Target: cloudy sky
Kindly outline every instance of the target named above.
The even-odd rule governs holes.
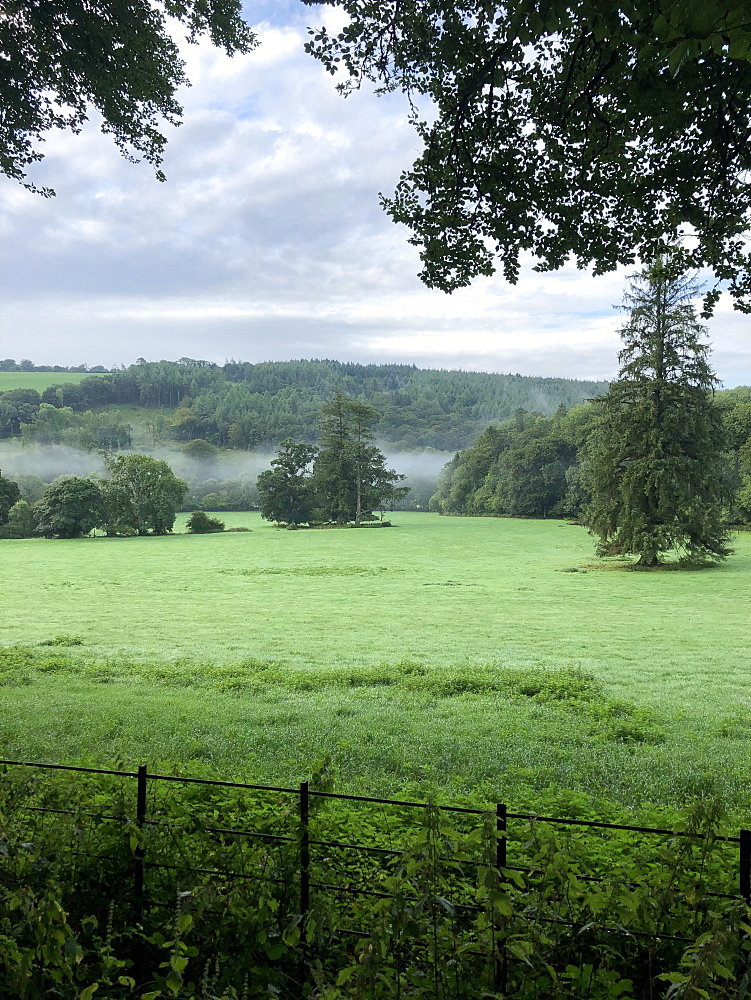
[[[515,287],[499,278],[482,279],[450,296],[420,284],[418,252],[407,244],[407,230],[394,225],[379,208],[378,192],[390,193],[419,148],[400,95],[379,98],[364,92],[343,100],[336,92],[331,77],[303,51],[307,27],[320,24],[325,14],[296,0],[255,0],[246,7],[246,18],[257,27],[262,45],[248,56],[229,59],[206,44],[184,47],[192,87],[183,92],[184,125],[169,132],[164,184],[157,183],[148,165],[127,164],[93,122],[80,136],[53,133],[45,144],[46,158],[30,175],[37,183],[55,186],[57,198],[45,201],[3,177],[0,182],[0,356],[56,364],[130,364],[138,357],[267,360],[316,357],[589,378],[615,375],[620,316],[611,307],[622,298],[623,273],[594,278],[571,267],[551,275],[526,269]],[[727,386],[751,382],[751,322],[723,301],[710,325],[716,371]]]

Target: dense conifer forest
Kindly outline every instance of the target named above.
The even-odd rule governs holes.
[[[39,443],[64,443],[86,448],[127,447],[127,428],[102,408],[127,405],[161,411],[160,434],[183,443],[198,437],[218,446],[248,450],[276,445],[287,437],[310,442],[316,441],[321,405],[338,391],[374,407],[380,415],[374,431],[378,439],[401,451],[432,449],[450,451],[468,447],[491,421],[504,420],[520,408],[550,415],[561,405],[570,408],[604,390],[604,383],[517,375],[419,369],[412,365],[365,365],[325,360],[252,363],[231,361],[222,366],[185,358],[178,361],[141,362],[118,371],[86,377],[78,384],[52,384],[40,394],[35,389],[12,389],[0,394],[0,437],[23,436]]]

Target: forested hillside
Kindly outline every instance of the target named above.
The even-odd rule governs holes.
[[[0,437],[34,445],[66,445],[84,452],[152,449],[162,445],[177,449],[200,438],[220,448],[268,453],[287,437],[310,444],[318,440],[321,406],[338,391],[373,406],[380,415],[372,430],[389,452],[458,451],[441,475],[431,508],[447,514],[577,517],[587,498],[586,445],[597,417],[597,404],[584,402],[604,392],[606,384],[562,379],[455,371],[422,370],[410,365],[357,365],[325,360],[259,363],[229,362],[223,366],[184,358],[176,362],[141,362],[115,372],[88,376],[77,384],[62,382],[42,391],[18,387],[0,393]],[[727,470],[738,498],[732,519],[751,522],[751,389],[743,387],[715,394],[730,436]],[[255,492],[234,473],[202,468],[182,473],[192,488],[185,504],[220,509],[246,509],[257,504]],[[435,472],[407,476],[413,492],[403,506],[424,509],[435,488]]]
[[[431,502],[432,509],[448,514],[532,517],[578,517],[589,496],[587,480],[587,444],[598,419],[599,405],[595,402],[577,406],[568,411],[562,406],[552,417],[520,412],[510,419],[488,426],[472,446],[457,453],[440,475],[438,490]],[[728,445],[725,468],[736,498],[735,508],[727,513],[731,522],[751,523],[751,387],[740,387],[715,394],[714,402],[722,410]]]
[[[87,377],[78,384],[54,384],[40,394],[32,389],[12,389],[0,394],[0,437],[24,436],[29,441],[72,444],[77,447],[127,446],[122,422],[106,414],[105,407],[129,405],[160,411],[159,420],[151,419],[155,434],[181,442],[201,438],[221,447],[245,449],[274,446],[286,437],[311,442],[318,436],[318,417],[322,404],[338,391],[372,405],[381,415],[374,429],[378,438],[400,452],[423,449],[452,450],[468,447],[491,421],[504,420],[520,409],[551,415],[560,405],[569,408],[603,391],[604,383],[549,378],[457,371],[422,370],[410,365],[360,365],[326,360],[252,363],[230,361],[223,366],[185,358],[175,362],[142,362],[116,372]]]

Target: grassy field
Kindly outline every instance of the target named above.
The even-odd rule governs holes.
[[[592,541],[582,528],[555,522],[393,515],[394,529],[296,531],[277,530],[253,514],[228,514],[221,517],[252,532],[163,538],[3,541],[0,545],[0,645],[21,648],[5,655],[1,737],[4,756],[51,760],[199,761],[224,774],[269,781],[295,781],[326,753],[331,755],[339,786],[370,792],[399,792],[417,782],[430,782],[452,793],[507,795],[555,784],[628,802],[674,803],[711,785],[725,789],[737,806],[751,806],[747,761],[751,750],[751,534],[738,536],[737,555],[722,566],[698,572],[632,572],[612,566],[594,568]]]
[[[21,388],[32,388],[41,393],[49,386],[67,383],[77,384],[93,373],[45,372],[0,372],[0,392]]]

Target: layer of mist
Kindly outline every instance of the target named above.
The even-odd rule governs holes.
[[[438,475],[443,467],[453,458],[455,452],[439,452],[435,451],[423,452],[390,452],[387,445],[381,444],[380,446],[386,457],[386,463],[388,467],[408,478],[414,477],[427,478],[432,477],[437,479]]]
[[[5,477],[11,477],[17,474],[34,475],[49,483],[60,475],[88,476],[94,473],[103,471],[103,462],[100,454],[86,452],[60,445],[23,447],[16,441],[2,441],[0,445],[0,469]]]
[[[97,452],[84,452],[62,445],[30,446],[22,447],[18,441],[2,441],[0,445],[0,469],[5,476],[35,475],[47,483],[62,475],[87,476],[105,471],[103,457]],[[269,467],[275,453],[222,451],[213,459],[199,460],[184,455],[179,445],[172,447],[164,445],[138,451],[167,462],[177,476],[184,479],[202,481],[213,479],[220,481],[246,479],[254,482],[258,475]],[[443,467],[453,456],[453,452],[389,453],[387,446],[382,446],[389,467],[409,478],[436,478]]]

